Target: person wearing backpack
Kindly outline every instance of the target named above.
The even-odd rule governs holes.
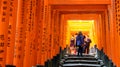
[[[80,52],[80,56],[84,56],[82,55],[84,42],[84,37],[82,33],[83,32],[79,32],[76,38],[76,45],[78,48],[78,55],[77,53],[78,57]]]

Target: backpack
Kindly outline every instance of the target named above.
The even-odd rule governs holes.
[[[76,44],[77,46],[81,46],[84,42],[82,41],[84,41],[82,36],[78,36],[76,39]]]
[[[77,41],[75,42],[77,42],[77,46],[80,46],[81,45],[81,41],[79,40]]]

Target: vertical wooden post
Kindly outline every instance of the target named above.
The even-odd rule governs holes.
[[[51,7],[52,6],[48,5],[48,59],[53,59],[51,57],[52,51],[51,44],[52,46],[51,41],[51,31],[52,33],[51,28]]]
[[[65,23],[66,19],[65,21],[65,16],[63,14],[61,17],[61,21],[63,21],[61,23],[62,27],[61,25],[61,30],[62,34],[61,32],[61,38],[62,40],[61,41],[62,43],[61,44],[63,50],[65,46],[64,42],[65,43],[64,39],[65,39],[64,33],[65,31],[64,32]]]
[[[49,44],[49,34],[51,33],[48,32],[49,28],[49,13],[48,15],[49,9],[48,0],[45,0],[44,3],[44,18],[43,19],[44,23],[43,24],[44,28],[43,33],[44,31],[43,35],[44,33],[45,42],[44,40],[45,46],[45,61],[47,61],[49,57],[49,47],[50,49]]]
[[[9,25],[8,29],[9,27],[8,31],[9,29],[8,34],[8,40],[7,51],[7,55],[6,60],[7,58],[6,63],[6,64],[13,65],[14,52],[15,40],[15,34],[16,28],[15,30],[16,26],[16,21],[17,17],[16,19],[17,15],[17,7],[18,3],[17,5],[18,0],[10,0],[10,8],[9,13],[10,11],[9,18]]]
[[[37,5],[37,12],[36,10],[37,14],[38,26],[38,32],[37,30],[38,34],[38,38],[37,42],[38,40],[37,53],[37,64],[41,64],[42,66],[42,55],[41,57],[42,51],[42,39],[43,35],[42,37],[43,24],[42,26],[43,22],[42,23],[43,15],[43,8],[44,8],[43,4],[43,0],[38,0]]]
[[[102,19],[100,14],[99,17],[99,18],[97,26],[98,26],[98,34],[97,32],[98,36],[98,45],[99,49],[102,49],[103,45],[103,42],[101,36],[102,36],[101,27],[100,25],[103,25],[101,23],[103,22],[101,21]]]
[[[59,20],[60,24],[60,46],[62,49],[62,32],[63,32],[62,30],[63,26],[62,28],[63,24],[62,20],[63,21],[62,19],[62,15],[60,13],[60,22]]]
[[[9,18],[9,0],[1,0],[0,3],[0,67],[5,67],[6,61],[6,54],[7,44],[8,40],[7,42],[8,36],[8,32]]]
[[[30,61],[31,57],[30,59],[31,52],[32,42],[31,44],[32,40],[32,36],[31,38],[32,34],[32,28],[31,30],[32,23],[32,19],[31,21],[32,17],[32,0],[24,0],[25,3],[23,4],[26,6],[23,6],[27,8],[25,10],[24,8],[25,15],[24,19],[26,20],[26,29],[25,27],[26,31],[25,29],[26,35],[25,49],[23,50],[25,50],[24,61],[24,66],[22,67],[30,67],[31,66],[30,62],[32,61]]]
[[[41,27],[42,23],[41,23],[42,11],[41,13],[43,6],[42,8],[41,0],[37,0],[36,4],[37,3],[36,13],[37,17],[38,18],[36,18],[38,23],[38,27],[37,31],[38,35],[37,38],[38,36],[37,43],[38,41],[37,50],[37,64],[41,64],[41,33],[42,25]]]
[[[15,37],[16,35],[15,42],[15,47],[14,60],[14,65],[17,67],[23,67],[24,51],[25,41],[25,35],[26,35],[25,31],[26,25],[26,21],[24,20],[25,16],[24,18],[25,13],[24,15],[24,9],[26,9],[25,5],[24,7],[25,1],[26,0],[18,0],[18,5],[17,18],[16,30],[16,34]]]
[[[111,23],[113,26],[113,31],[112,29],[113,35],[111,36],[113,36],[115,41],[114,42],[114,46],[112,43],[112,47],[115,47],[111,49],[113,50],[112,51],[113,55],[112,58],[115,63],[116,63],[117,67],[119,67],[120,65],[119,66],[120,62],[120,51],[117,50],[120,48],[120,44],[119,46],[120,42],[119,43],[120,39],[120,22],[119,18],[120,20],[119,14],[120,16],[120,10],[119,12],[120,8],[120,7],[117,6],[120,6],[120,4],[119,0],[111,0],[112,2],[111,1],[112,11],[112,15],[113,13],[112,17],[113,15],[112,20],[114,21],[111,21],[115,23]]]
[[[109,37],[105,39],[108,39],[109,40],[108,43],[107,48],[108,46],[108,55],[110,59],[112,59],[114,54],[113,54],[115,49],[112,47],[114,47],[113,43],[114,44],[116,45],[116,41],[114,40],[118,40],[114,38],[118,37],[114,35],[118,35],[114,33],[116,32],[115,26],[115,22],[114,24],[115,20],[114,18],[115,16],[114,14],[113,16],[115,8],[113,8],[113,4],[110,5],[108,5],[109,16],[108,21],[109,19],[109,26],[108,26],[110,31],[107,33],[109,33]],[[112,2],[111,1],[111,3],[112,3]],[[115,30],[115,31],[114,32],[114,30]]]
[[[63,48],[67,47],[66,46],[66,40],[67,28],[67,20],[68,20],[66,16],[63,18],[65,18],[63,22]]]
[[[51,33],[51,47],[52,53],[52,57],[55,55],[54,46],[55,48],[54,43],[54,28],[55,30],[54,25],[54,21],[55,11],[53,9],[52,14],[51,22],[52,20],[51,25],[52,30]]]
[[[108,20],[106,19],[107,15],[106,17],[107,13],[107,11],[105,9],[105,13],[102,13],[101,16],[101,23],[100,21],[101,25],[101,41],[102,43],[101,44],[103,48],[105,53],[107,52],[107,48],[105,47],[107,47],[106,40],[106,34],[105,23],[108,23],[104,20]]]
[[[32,38],[31,39],[32,43],[31,41],[32,46],[30,47],[32,47],[31,50],[31,57],[30,55],[31,60],[30,58],[31,64],[30,62],[31,66],[35,66],[37,62],[36,59],[37,61],[37,43],[38,45],[37,41],[38,37],[36,37],[37,35],[37,29],[38,25],[37,27],[38,23],[37,21],[36,17],[37,19],[36,10],[36,3],[37,1],[36,0],[32,0],[32,11],[31,15],[32,13],[31,18],[32,16],[31,23],[31,31],[32,29],[31,34]]]
[[[58,42],[58,48],[57,49],[59,54],[60,50],[59,52],[60,48],[60,32],[61,34],[60,29],[60,23],[61,25],[60,20],[60,14],[58,10],[57,14],[57,18],[58,28],[57,32],[59,33],[57,33],[58,37],[57,36],[58,40],[57,38]]]
[[[48,49],[47,46],[48,48],[48,43],[47,45],[48,41],[47,42],[48,37],[47,39],[48,34],[47,29],[48,19],[47,15],[48,16],[47,12],[48,10],[48,1],[47,0],[43,0],[43,14],[42,23],[43,27],[42,32],[42,42],[41,49],[42,47],[41,55],[42,63],[40,64],[44,65],[45,61],[47,61],[48,57],[47,55],[48,51],[47,53]]]

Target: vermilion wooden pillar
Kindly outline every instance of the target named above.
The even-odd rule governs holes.
[[[102,41],[102,39],[101,35],[102,36],[101,32],[102,33],[101,31],[103,30],[101,30],[102,22],[101,14],[98,14],[98,17],[95,21],[95,27],[97,39],[97,47],[101,50],[103,46],[102,43],[101,39]]]
[[[47,29],[48,20],[47,22],[48,18],[48,13],[47,15],[48,7],[48,1],[47,0],[43,0],[43,8],[44,6],[43,10],[43,14],[42,23],[43,27],[42,32],[42,41],[41,50],[42,48],[41,53],[41,58],[42,60],[41,61],[43,66],[46,60],[47,62],[48,56],[47,57],[48,53],[47,51],[48,51],[47,47],[48,49],[48,45],[47,42],[48,44],[47,38],[48,34]]]
[[[59,21],[59,11],[57,10],[55,11],[54,22],[54,37],[55,35],[54,40],[54,44],[53,48],[55,52],[55,54],[56,56],[59,52],[60,45],[59,44],[59,33],[60,35],[59,28],[60,27],[59,24],[60,26]]]
[[[107,46],[108,46],[108,43],[107,42],[109,39],[107,39],[107,35],[110,35],[106,33],[109,32],[110,30],[109,30],[110,29],[109,27],[108,28],[106,23],[108,23],[108,21],[105,20],[109,20],[106,17],[108,17],[108,13],[107,13],[109,11],[105,10],[104,18],[103,18],[103,35],[104,35],[104,38],[105,40],[104,40],[104,43],[105,44],[104,47],[105,47],[105,53],[106,53],[106,55],[108,55],[108,52],[109,50],[107,50],[108,47]],[[109,25],[109,24],[108,24]],[[107,28],[106,27],[107,27]]]
[[[51,57],[52,53],[52,50],[51,45],[52,47],[51,40],[51,31],[52,33],[51,28],[51,23],[52,25],[51,18],[51,7],[52,6],[48,5],[48,15],[49,13],[48,18],[48,34],[49,32],[48,37],[48,45],[49,43],[48,48],[48,59],[52,59],[52,55]]]
[[[95,26],[97,37],[97,45],[99,46],[97,46],[100,50],[101,48],[100,43],[99,39],[100,41],[100,32],[99,28],[100,26],[99,22],[101,22],[99,20],[95,20],[96,24],[95,22]],[[98,18],[100,18],[99,15]]]
[[[42,22],[43,16],[43,10],[44,6],[42,5],[44,5],[43,0],[38,0],[37,5],[37,13],[38,27],[38,38],[37,42],[38,40],[37,53],[37,64],[42,64],[42,55],[41,57],[42,51],[42,39],[43,35],[42,37],[43,24]]]
[[[17,15],[17,7],[18,3],[17,5],[18,1],[19,0],[10,0],[10,7],[9,14],[10,12],[9,17],[9,27],[7,28],[9,28],[8,32],[9,36],[8,34],[8,40],[7,51],[6,64],[12,65],[13,63],[14,53],[15,39],[15,34],[16,28],[15,30],[16,26],[16,21],[17,17],[16,19]]]
[[[41,18],[42,26],[41,32],[42,38],[42,39],[41,43],[42,41],[41,46],[41,64],[44,65],[44,62],[47,61],[48,57],[48,48],[47,50],[49,39],[48,41],[49,37],[48,39],[49,34],[48,31],[48,26],[47,28],[48,24],[48,21],[49,23],[48,18],[48,1],[46,0],[42,0],[42,5],[43,3],[42,8],[43,6],[42,10],[42,14],[43,18]]]
[[[105,18],[104,22],[105,20],[106,32],[106,39],[105,37],[106,41],[106,53],[109,57],[112,56],[111,53],[111,45],[113,45],[109,42],[111,42],[110,39],[110,32],[111,34],[110,29],[111,28],[110,25],[111,21],[110,18],[112,17],[108,17],[111,13],[111,9],[110,11],[111,8],[110,7],[112,6],[108,5],[108,11],[105,12]],[[107,12],[108,12],[108,13],[107,14]]]
[[[101,38],[102,34],[101,36],[101,30],[102,20],[101,22],[102,18],[101,20],[101,15],[99,15],[99,18],[97,26],[98,26],[98,38],[99,36],[98,41],[98,46],[100,50],[101,48],[102,50],[103,46],[101,39],[102,41],[102,36]]]
[[[99,47],[98,44],[99,46],[98,40],[99,36],[98,38],[98,28],[97,23],[98,25],[97,20],[98,19],[94,20],[95,30],[96,40],[97,48]]]
[[[58,33],[58,38],[57,36],[58,40],[58,50],[57,48],[59,54],[60,50],[60,46],[61,47],[60,43],[60,39],[61,33],[60,35],[61,31],[60,28],[61,24],[60,20],[61,16],[60,18],[60,12],[58,10],[57,14],[58,12],[57,17],[58,29],[57,33],[58,31],[57,35]]]
[[[111,9],[111,11],[110,18],[111,16],[110,20],[111,18],[110,27],[111,28],[110,31],[111,31],[110,34],[111,35],[110,38],[111,48],[111,52],[109,53],[112,53],[111,56],[112,61],[115,63],[116,54],[115,50],[116,50],[115,46],[117,45],[116,41],[119,39],[117,37],[116,39],[117,35],[116,33],[115,37],[115,42],[114,40],[114,36],[113,38],[114,34],[113,31],[114,33],[116,29],[114,29],[114,26],[113,28],[115,21],[116,18],[115,18],[116,16],[111,15],[114,14],[114,10],[112,10],[116,8],[111,7],[113,6],[113,2],[111,2],[111,5],[110,4],[109,9]],[[114,17],[115,19],[113,19]],[[112,19],[112,17],[113,17],[113,18]]]
[[[30,55],[31,60],[30,58],[31,64],[30,62],[31,66],[36,66],[37,62],[37,43],[38,45],[37,41],[38,37],[37,36],[37,31],[38,25],[37,27],[38,23],[36,18],[37,18],[36,14],[37,16],[36,11],[36,3],[39,1],[33,0],[32,1],[32,9],[31,18],[32,16],[31,23],[31,27],[32,33],[31,31],[32,40],[31,38],[32,43],[31,41],[32,46],[30,47],[32,47],[31,50],[31,57]]]
[[[109,55],[108,55],[110,59],[114,60],[113,59],[114,55],[113,53],[116,51],[113,51],[117,48],[114,48],[114,45],[117,45],[116,41],[119,40],[115,37],[118,37],[116,33],[116,31],[115,20],[116,22],[115,18],[116,20],[115,15],[116,17],[115,13],[115,9],[112,1],[111,4],[112,5],[108,5],[109,15],[109,19],[108,17],[109,21],[109,29],[110,27],[109,37],[106,39],[109,39],[108,43],[109,41],[107,48],[108,46],[108,51]],[[115,54],[115,56],[116,56],[116,55]]]
[[[108,23],[104,20],[108,20],[104,17],[106,17],[107,11],[105,9],[105,12],[101,14],[101,26],[100,24],[101,28],[101,41],[102,43],[101,44],[103,48],[105,53],[107,52],[107,48],[106,39],[106,32],[105,23]]]
[[[54,44],[53,48],[55,52],[54,56],[55,55],[57,55],[59,51],[58,36],[59,36],[58,32],[59,34],[58,27],[59,27],[58,24],[58,15],[59,17],[58,12],[56,9],[54,19],[54,42],[53,46]]]
[[[120,16],[120,10],[119,12],[120,8],[120,6],[119,8],[120,4],[119,0],[111,0],[112,2],[111,1],[112,5],[113,17],[113,22],[115,23],[111,23],[115,26],[113,26],[114,28],[113,27],[114,31],[113,29],[115,36],[114,34],[115,43],[113,44],[116,44],[111,46],[115,47],[113,49],[114,53],[112,54],[115,56],[112,57],[114,62],[116,63],[117,67],[119,67],[120,65],[120,51],[117,50],[120,49],[120,22],[119,18],[120,20],[119,14]]]
[[[54,22],[55,10],[52,10],[51,14],[52,12],[51,16],[52,14],[51,19],[51,48],[52,52],[51,57],[53,58],[55,52],[53,46],[54,48],[54,28],[55,30],[54,26]]]
[[[7,42],[8,36],[8,28],[9,22],[8,24],[9,18],[9,2],[11,1],[7,0],[1,0],[0,3],[0,67],[5,67],[6,61],[6,53],[7,43],[8,41]]]
[[[31,56],[32,40],[32,38],[35,38],[30,36],[32,36],[32,31],[33,33],[31,26],[32,28],[32,0],[24,0],[24,5],[26,6],[23,6],[27,8],[25,9],[24,10],[25,16],[24,14],[25,17],[24,18],[26,21],[26,27],[23,27],[27,30],[25,31],[26,33],[26,37],[25,42],[26,40],[25,44],[25,48],[24,51],[25,49],[24,62],[24,66],[22,67],[30,67],[31,66],[30,61],[31,63],[30,59],[31,60],[30,56]],[[34,33],[35,33],[35,32],[34,31]]]
[[[52,36],[53,40],[52,47],[53,51],[52,49],[53,53],[52,53],[54,57],[56,52],[55,51],[56,45],[56,41],[55,43],[56,39],[55,41],[56,31],[55,33],[56,29],[56,24],[55,26],[56,18],[55,20],[56,14],[56,10],[54,10],[53,13],[53,19],[52,23],[53,25],[53,29],[52,33],[53,37]]]
[[[63,24],[62,20],[63,22],[62,17],[64,16],[60,14],[60,46],[62,49],[63,45],[62,47],[63,43],[62,45],[63,41],[62,42],[63,38],[62,40],[63,37],[62,36],[63,30]]]
[[[47,50],[46,48],[47,53],[46,60],[51,59],[51,51],[52,53],[51,46],[51,31],[52,33],[51,28],[51,23],[52,25],[51,18],[51,5],[49,5],[48,0],[44,1],[46,2],[45,9],[45,14],[46,12],[45,17],[46,31],[46,46]]]
[[[62,46],[63,44],[63,50],[66,46],[66,37],[67,25],[67,17],[64,16],[63,23],[63,42]]]
[[[17,67],[23,67],[23,61],[24,57],[23,59],[24,55],[24,51],[25,41],[25,35],[26,35],[25,31],[26,25],[26,21],[24,21],[25,16],[24,18],[25,13],[24,15],[24,9],[26,9],[25,5],[23,4],[25,4],[25,0],[20,0],[18,1],[18,5],[17,18],[16,30],[16,34],[15,37],[16,35],[15,40],[15,47],[14,60],[14,65]]]
[[[53,10],[53,12],[52,16],[53,14],[52,19],[52,56],[55,56],[55,18],[56,10]]]
[[[46,55],[45,61],[47,61],[49,59],[50,51],[49,49],[51,49],[50,42],[49,43],[50,39],[49,40],[50,36],[49,38],[50,34],[50,31],[49,33],[50,27],[50,20],[49,22],[50,18],[49,20],[50,15],[49,17],[50,14],[49,9],[50,9],[48,0],[45,0],[44,3],[44,8],[45,6],[44,11],[45,11],[44,14],[44,19],[45,17],[44,21],[44,25],[46,29],[45,30],[45,45],[46,49],[45,47]]]
[[[61,26],[62,24],[61,28],[62,36],[61,34],[62,38],[61,36],[62,41],[61,39],[62,44],[61,42],[62,49],[64,49],[65,45],[65,39],[64,41],[65,37],[64,35],[65,33],[65,27],[64,29],[66,21],[64,14],[63,16],[62,14],[61,19]]]
[[[111,6],[115,7],[111,10],[114,12],[112,13],[116,15],[112,16],[115,18],[111,21],[115,22],[114,25],[115,23],[115,27],[113,31],[115,32],[115,41],[114,46],[112,43],[111,47],[113,48],[111,48],[112,50],[111,54],[112,52],[112,60],[115,64],[115,56],[116,58],[115,51],[116,50],[115,45],[119,44],[118,43],[118,35],[119,37],[118,32],[118,27],[117,23],[119,22],[116,21],[117,17],[117,11],[116,13],[117,9],[118,8],[114,8],[117,7],[117,2],[116,2],[112,0],[111,5]],[[113,24],[112,22],[111,24]],[[116,0],[116,1],[117,1],[118,0]],[[115,3],[116,3],[116,4],[115,5]],[[113,36],[113,35],[112,34],[112,36]],[[111,38],[111,40],[112,40],[112,39]],[[118,49],[119,49],[119,48],[118,47]]]
[[[60,19],[59,21],[60,17],[60,14],[58,10],[57,15],[57,28],[58,26],[57,31],[57,36],[58,34],[57,39],[57,46],[58,44],[57,49],[58,50],[57,54],[59,54],[60,50],[59,52],[60,48]]]
[[[100,33],[99,31],[100,35],[100,41],[99,39],[101,48],[103,48],[103,51],[105,49],[104,46],[105,45],[103,40],[104,38],[103,31],[103,27],[102,29],[103,25],[103,20],[102,22],[103,18],[101,18],[105,15],[103,14],[99,16],[100,18],[100,23],[99,21],[100,27],[99,26],[100,31],[99,29]]]

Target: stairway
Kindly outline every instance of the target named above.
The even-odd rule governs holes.
[[[62,64],[58,67],[103,67],[102,60],[99,60],[93,56],[92,55],[84,54],[83,57],[74,55],[68,55],[63,58],[65,59],[61,59],[60,64]]]

